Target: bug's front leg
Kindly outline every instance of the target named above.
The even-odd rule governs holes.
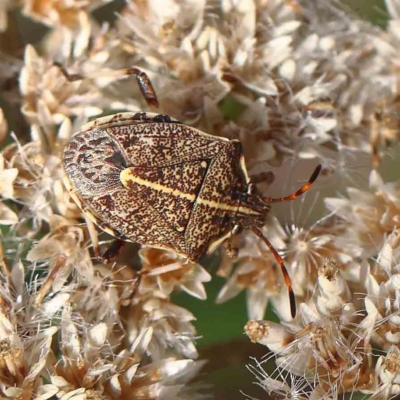
[[[271,171],[262,171],[264,172],[260,172],[253,175],[251,175],[250,179],[252,184],[255,185],[262,183],[271,184],[274,182],[275,178],[275,174]]]
[[[231,239],[229,237],[222,245],[224,246],[226,253],[230,259],[235,260],[237,259],[239,250],[238,246],[237,246],[233,244]]]
[[[113,78],[117,79],[126,77],[131,76],[135,77],[139,86],[141,92],[147,103],[149,107],[153,107],[158,108],[159,104],[155,90],[152,84],[150,79],[147,74],[139,69],[134,67],[123,69],[114,70],[110,69],[106,69],[89,73],[84,74],[86,75],[76,74],[70,74],[59,62],[54,62],[54,65],[58,67],[66,79],[71,82],[79,80],[88,79],[97,79],[103,77]]]

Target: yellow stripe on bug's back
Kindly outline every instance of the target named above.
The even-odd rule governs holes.
[[[230,205],[222,202],[218,202],[210,200],[204,199],[200,197],[200,198],[197,199],[197,204],[201,204],[209,207],[227,211],[237,212],[239,211],[245,214],[254,214],[258,215],[258,213],[254,212],[252,209],[244,207],[239,207],[235,205]]]
[[[196,204],[201,204],[209,207],[227,211],[231,211],[235,213],[239,211],[244,214],[253,215],[251,214],[258,215],[259,213],[249,208],[240,206],[236,206],[223,203],[215,201],[209,200],[199,197],[196,199],[196,195],[183,192],[177,189],[168,187],[163,185],[156,182],[152,182],[134,175],[131,168],[127,168],[120,172],[120,179],[122,183],[125,187],[129,189],[129,184],[136,183],[136,184],[150,188],[155,191],[167,194],[171,194],[174,196],[186,199],[192,202],[196,200]]]
[[[120,179],[123,185],[127,188],[129,188],[129,183],[135,183],[152,189],[158,192],[167,194],[171,194],[174,196],[186,199],[192,202],[196,199],[196,195],[182,192],[176,189],[165,186],[158,183],[149,181],[141,178],[133,174],[131,168],[126,168],[125,170],[121,171],[120,175]]]

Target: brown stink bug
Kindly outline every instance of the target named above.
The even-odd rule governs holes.
[[[121,113],[97,119],[83,126],[81,131],[75,134],[65,147],[63,161],[65,172],[65,183],[71,195],[87,217],[105,231],[123,241],[131,241],[159,248],[172,250],[192,261],[198,261],[201,256],[212,251],[241,228],[250,229],[263,240],[275,256],[282,269],[289,291],[292,317],[295,315],[295,300],[290,279],[281,257],[259,230],[265,223],[266,214],[270,211],[271,203],[294,199],[307,191],[320,172],[321,166],[317,167],[308,182],[292,195],[275,199],[262,197],[249,179],[240,141],[213,136],[186,125],[166,115],[140,112],[136,113]],[[135,75],[148,105],[158,105],[157,97],[149,79],[142,71],[132,68],[125,72]]]

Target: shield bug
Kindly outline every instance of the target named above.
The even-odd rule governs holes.
[[[309,181],[296,192],[288,196],[274,199],[262,197],[248,175],[240,141],[213,136],[186,125],[166,115],[139,112],[135,113],[121,113],[97,119],[85,125],[70,140],[64,149],[63,162],[65,173],[65,184],[74,200],[88,217],[103,230],[123,241],[129,241],[174,251],[192,261],[198,261],[203,254],[211,252],[240,229],[250,229],[267,244],[281,267],[290,296],[291,312],[295,316],[295,300],[290,279],[282,259],[259,228],[263,226],[272,203],[295,199],[308,190],[319,174],[321,166],[316,168]],[[136,76],[141,91],[149,105],[158,105],[156,94],[147,75],[133,68],[124,72]],[[73,79],[81,79],[74,74]]]

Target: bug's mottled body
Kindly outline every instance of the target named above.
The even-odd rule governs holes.
[[[170,116],[140,112],[135,114],[123,113],[94,120],[73,136],[64,149],[63,165],[65,172],[64,182],[70,193],[85,215],[104,230],[120,239],[103,254],[105,260],[111,258],[121,245],[121,240],[136,242],[156,247],[173,250],[192,261],[196,261],[206,252],[212,251],[240,228],[250,228],[270,249],[281,267],[284,279],[289,291],[291,314],[295,316],[295,298],[290,278],[281,256],[258,228],[263,226],[271,203],[296,199],[308,190],[321,171],[321,165],[317,166],[307,183],[292,195],[276,198],[264,198],[258,194],[255,186],[250,181],[246,168],[241,143],[237,140],[233,140],[212,136],[174,120]],[[159,107],[157,96],[149,78],[143,71],[133,67],[114,72],[114,76],[135,76],[147,104],[152,107]],[[71,81],[82,79],[80,74],[69,74],[62,66],[58,65],[65,77]],[[95,254],[99,251],[96,245]]]
[[[251,226],[262,226],[270,206],[250,193],[250,187],[240,142],[209,135],[164,116],[141,113],[123,113],[98,119],[86,126],[70,140],[64,151],[64,167],[66,174],[66,184],[74,198],[88,216],[103,229],[119,238],[156,247],[171,249],[193,261],[197,260],[207,251],[211,251],[228,236],[235,226],[246,226],[246,221],[251,220]]]

